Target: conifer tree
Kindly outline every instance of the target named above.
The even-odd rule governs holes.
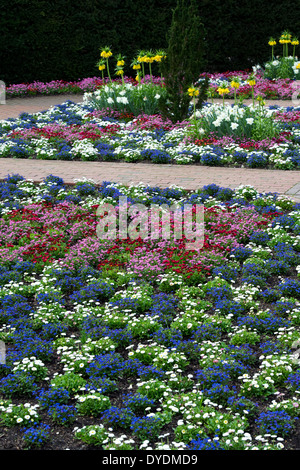
[[[166,96],[160,103],[160,110],[163,116],[170,119],[174,123],[186,119],[188,115],[188,111],[190,103],[190,97],[188,94],[188,88],[194,84],[204,70],[205,34],[205,29],[199,16],[197,4],[195,0],[177,0],[176,8],[173,10],[171,26],[167,34],[167,45],[166,54],[161,63],[161,72],[165,80]],[[197,108],[201,107],[206,95],[209,80],[205,80],[199,88],[199,95],[197,99]]]

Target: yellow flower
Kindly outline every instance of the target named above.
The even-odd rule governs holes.
[[[199,90],[196,89],[192,87],[191,86],[188,90],[188,92],[189,96],[194,97],[198,96],[199,94]]]
[[[265,104],[265,102],[261,96],[259,96],[258,95],[257,100],[263,107]]]
[[[229,93],[229,89],[225,87],[219,87],[217,90],[217,92],[221,95],[227,94]]]
[[[282,44],[286,44],[291,42],[291,35],[288,31],[284,31],[281,35],[279,42]]]
[[[231,82],[231,85],[232,87],[237,89],[238,88],[240,87],[240,83],[234,80]]]
[[[138,56],[137,60],[140,62],[147,62],[147,56],[143,55],[145,56]]]
[[[296,66],[296,69],[300,69],[300,64],[299,62]]]
[[[134,70],[139,70],[141,67],[141,65],[139,64],[134,64],[133,67]]]
[[[276,41],[274,39],[270,39],[268,43],[270,46],[275,46],[276,45]]]
[[[118,60],[117,63],[118,68],[119,67],[124,66],[125,62],[124,60]]]
[[[99,70],[101,71],[105,69],[105,65],[103,64],[104,65],[99,65]]]
[[[254,86],[256,82],[255,81],[254,79],[251,79],[247,80],[247,82],[250,86]]]
[[[123,75],[124,73],[125,72],[121,69],[116,71],[116,75]]]
[[[108,57],[112,56],[112,52],[110,50],[106,51],[107,50],[102,50],[100,56],[104,58],[110,58]]]

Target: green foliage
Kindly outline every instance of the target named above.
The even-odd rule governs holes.
[[[139,0],[79,0],[75,2],[68,0],[47,1],[43,0],[13,0],[9,3],[1,2],[1,15],[0,19],[1,35],[0,61],[1,65],[0,80],[4,80],[6,84],[21,83],[38,81],[65,80],[69,81],[102,75],[95,64],[99,58],[99,47],[103,44],[110,44],[113,54],[121,54],[127,57],[134,57],[139,49],[156,49],[165,47],[165,32],[172,0],[161,3],[153,0],[146,2]],[[125,75],[131,75],[130,60],[124,70]],[[157,67],[153,67],[153,74],[158,74]]]
[[[264,78],[267,78],[271,80],[276,79],[297,79],[298,77],[295,72],[296,70],[295,65],[298,61],[293,59],[292,57],[283,57],[278,59],[267,62],[264,66],[265,67]]]
[[[113,54],[121,54],[129,58],[135,57],[139,50],[149,50],[166,49],[166,32],[170,27],[172,19],[170,11],[176,7],[177,0],[103,0],[79,0],[75,2],[68,0],[12,0],[8,2],[1,1],[1,14],[0,18],[1,36],[0,60],[1,66],[0,80],[4,80],[7,85],[35,81],[66,80],[70,81],[101,75],[95,64],[99,58],[99,47],[104,44],[110,44]],[[289,0],[282,2],[271,0],[266,3],[259,0],[213,0],[198,0],[197,4],[206,30],[205,39],[207,46],[205,55],[207,72],[250,69],[255,64],[264,64],[270,55],[270,47],[268,43],[270,36],[279,37],[282,31],[288,27],[299,37],[300,23],[300,3]],[[135,76],[128,59],[124,71],[125,75]],[[278,43],[274,50],[275,56],[283,50]],[[158,75],[158,66],[154,63],[153,74]],[[196,60],[196,51],[192,51]]]
[[[196,130],[199,136],[199,126],[201,127],[203,136],[208,136],[212,133],[218,137],[228,136],[243,137],[250,139],[259,140],[275,137],[280,131],[280,127],[276,122],[272,113],[264,108],[260,103],[254,107],[233,106],[233,107],[216,104],[209,107],[205,107],[198,120],[196,120],[197,124]],[[193,128],[188,130],[190,136],[193,136]],[[194,137],[197,137],[194,131]]]
[[[84,442],[85,444],[97,446],[98,445],[102,445],[104,441],[106,441],[109,435],[109,433],[104,427],[101,423],[100,425],[90,425],[84,426],[80,429],[76,429],[75,434],[75,438],[80,440]]]
[[[173,11],[171,26],[167,34],[168,46],[166,50],[166,55],[161,62],[161,72],[165,80],[166,96],[160,100],[161,112],[164,117],[169,119],[174,123],[185,120],[188,114],[191,98],[188,92],[189,87],[196,81],[202,71],[204,73],[204,64],[203,60],[205,44],[205,30],[198,13],[198,9],[194,0],[191,0],[190,4],[185,0],[178,0],[176,8]],[[209,83],[205,80],[201,87],[201,91],[197,98],[197,107],[201,107]]]
[[[79,414],[86,416],[100,416],[101,412],[109,408],[111,405],[109,397],[102,395],[104,394],[96,393],[91,393],[86,396],[84,395],[76,397],[78,401],[76,406]]]
[[[137,86],[129,84],[122,85],[114,82],[112,85],[107,85],[92,93],[89,98],[89,102],[95,110],[100,110],[109,108],[122,113],[131,113],[136,116],[140,115],[142,112],[149,115],[158,113],[158,108],[159,98],[165,95],[165,90],[158,85],[155,85],[151,83],[144,83]]]

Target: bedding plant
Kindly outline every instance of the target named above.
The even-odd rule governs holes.
[[[300,227],[299,204],[276,194],[260,194],[252,186],[242,186],[234,190],[211,184],[192,192],[173,186],[163,189],[146,185],[128,186],[106,181],[98,185],[91,180],[77,180],[70,187],[58,176],[50,175],[38,185],[18,175],[8,175],[0,184],[0,339],[5,346],[5,359],[0,366],[0,447],[4,449],[83,450],[290,450],[298,448],[300,402],[299,398],[300,298]],[[135,204],[169,206],[204,205],[204,243],[199,250],[186,250],[185,238],[101,238],[97,234],[99,208],[107,202],[120,212],[120,196],[126,199],[129,208]]]
[[[252,104],[246,106],[242,104],[205,103],[200,110],[195,110],[192,100],[189,113],[185,121],[175,123],[163,118],[159,112],[159,104],[164,95],[164,88],[161,84],[143,83],[138,86],[128,83],[122,84],[103,85],[97,92],[85,93],[82,103],[75,104],[71,101],[67,101],[48,110],[34,114],[21,113],[17,119],[9,119],[0,122],[0,158],[11,158],[63,160],[144,162],[220,166],[241,166],[252,168],[284,169],[289,170],[298,169],[300,164],[299,150],[298,146],[300,107],[265,106],[262,98],[254,98]]]
[[[208,77],[210,88],[210,98],[218,98],[219,94],[217,90],[220,85],[229,86],[229,93],[225,98],[234,98],[235,95],[243,100],[248,99],[252,97],[252,88],[248,80],[255,74],[255,82],[253,86],[254,90],[255,96],[261,95],[264,99],[273,100],[291,100],[295,90],[300,89],[300,87],[297,81],[299,71],[297,60],[289,60],[289,64],[293,72],[292,78],[279,76],[277,71],[280,61],[276,59],[270,62],[270,67],[255,65],[252,70],[230,71],[215,73],[206,72],[199,76],[199,83]],[[87,92],[94,92],[98,90],[103,86],[109,84],[109,79],[107,76],[94,76],[71,82],[67,82],[62,80],[54,80],[50,82],[43,82],[37,81],[30,83],[11,84],[6,86],[6,98],[24,97],[48,95],[71,94],[82,95]],[[125,83],[138,84],[138,80],[142,83],[163,83],[163,77],[140,73],[136,78],[123,75],[123,79]],[[134,59],[132,63],[132,67],[135,72],[139,72],[143,64]],[[112,83],[120,84],[123,81],[118,78],[112,77],[111,79]],[[274,73],[274,77],[266,78],[265,73]],[[240,83],[237,88],[231,86],[232,82]],[[101,75],[104,69],[100,70]]]

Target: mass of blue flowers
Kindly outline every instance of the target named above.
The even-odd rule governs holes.
[[[42,199],[39,185],[27,182],[21,175],[13,175],[0,182],[0,221],[4,226],[12,213],[20,218],[31,199],[36,197],[35,203],[58,207],[63,201],[76,209],[84,206],[94,210],[97,201],[117,201],[120,195],[126,195],[131,203],[142,201],[149,206],[154,201],[206,201],[207,207],[243,207],[260,215],[269,214],[263,231],[253,228],[243,242],[227,250],[223,259],[212,258],[209,274],[192,280],[176,269],[167,271],[168,282],[162,283],[159,274],[152,280],[137,276],[126,268],[126,260],[130,259],[133,244],[113,246],[108,252],[109,263],[69,266],[51,262],[37,263],[24,259],[3,259],[0,265],[0,340],[6,345],[5,362],[0,364],[0,433],[15,433],[17,446],[27,449],[47,449],[54,445],[70,449],[123,449],[125,444],[135,450],[147,448],[194,451],[199,450],[270,450],[293,449],[300,411],[299,389],[300,381],[300,363],[298,359],[300,340],[300,290],[299,204],[280,199],[276,194],[266,196],[257,192],[243,196],[243,192],[213,185],[191,192],[178,188],[159,189],[146,186],[136,191],[108,182],[98,185],[88,181],[66,186],[61,178],[51,175],[44,180]],[[79,405],[99,400],[99,413],[81,413]],[[174,268],[187,253],[176,253]],[[83,441],[74,437],[77,429],[86,434]],[[8,248],[2,239],[0,249]],[[172,246],[168,246],[169,253],[174,255]]]

